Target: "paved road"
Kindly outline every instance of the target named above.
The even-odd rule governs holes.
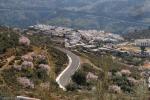
[[[69,64],[63,72],[61,73],[60,74],[56,79],[56,82],[60,85],[58,86],[64,90],[66,90],[65,87],[66,86],[68,85],[71,79],[71,77],[79,67],[80,65],[80,58],[78,56],[67,50],[62,48],[58,48],[57,46],[57,49],[67,54],[67,55],[69,59]]]

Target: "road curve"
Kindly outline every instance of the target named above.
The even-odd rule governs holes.
[[[69,83],[71,79],[71,77],[76,71],[79,67],[80,65],[80,58],[78,56],[67,50],[62,48],[57,47],[55,48],[67,54],[69,60],[69,64],[68,65],[64,70],[64,71],[61,72],[56,79],[57,84],[58,82],[59,87],[63,89],[65,92],[66,90],[66,88],[65,88]]]

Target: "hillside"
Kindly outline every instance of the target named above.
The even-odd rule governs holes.
[[[2,25],[6,25],[15,27],[21,27],[23,28],[32,25],[36,24],[41,23],[60,26],[64,26],[81,29],[101,29],[109,32],[120,33],[118,34],[128,32],[131,28],[138,29],[142,28],[141,29],[145,28],[149,26],[150,19],[148,18],[150,17],[149,10],[149,4],[150,4],[148,0],[75,0],[77,1],[71,0],[46,0],[42,1],[40,0],[36,0],[36,2],[33,0],[28,0],[24,1],[18,0],[9,0],[6,2],[2,0],[0,2],[0,10],[1,14],[0,19],[0,24]]]
[[[65,31],[69,32],[68,36],[75,36],[70,33],[80,32],[72,29],[67,28],[48,26],[44,25],[46,30],[45,32],[43,27],[39,28],[41,29],[32,27],[28,29],[24,30],[5,27],[0,27],[0,91],[0,97],[8,97],[14,98],[17,96],[24,96],[36,98],[43,100],[96,100],[117,100],[118,98],[122,100],[133,100],[129,98],[137,100],[146,100],[149,98],[148,83],[144,82],[149,78],[149,73],[147,73],[149,67],[140,68],[142,64],[148,64],[149,58],[141,58],[137,56],[134,56],[119,52],[113,51],[97,51],[91,51],[90,48],[82,47],[79,45],[76,47],[72,46],[70,49],[64,46],[63,39],[67,37],[69,40],[69,37],[62,35]],[[66,91],[63,91],[60,86],[61,86],[56,79],[62,74],[64,75],[61,80],[62,84],[69,75],[69,83],[65,84]],[[120,37],[119,35],[113,34],[108,34],[108,38]],[[102,41],[97,47],[99,48],[108,44]],[[82,36],[83,42],[88,41]],[[89,30],[79,31],[85,33]],[[67,52],[64,52],[60,49],[63,48]],[[91,34],[94,35],[98,37],[99,34]],[[67,57],[69,53],[71,58]],[[105,36],[101,34],[101,38]],[[63,71],[67,68],[67,72]],[[101,31],[100,33],[105,33]],[[72,39],[77,39],[73,37]],[[78,70],[75,68],[78,67]],[[110,44],[110,40],[108,43]],[[82,35],[86,34],[81,34]]]
[[[59,91],[55,91],[58,87],[55,81],[55,77],[65,68],[68,61],[67,58],[66,54],[54,48],[53,48],[51,44],[44,46],[45,43],[43,41],[37,42],[35,44],[36,39],[40,40],[41,39],[45,39],[45,41],[47,41],[45,37],[35,36],[30,36],[30,39],[25,36],[23,36],[20,32],[13,29],[4,27],[0,27],[0,47],[1,45],[0,52],[0,94],[1,98],[11,96],[12,99],[16,97],[17,95],[21,95],[39,98],[42,100],[52,100],[59,99],[60,97],[56,97]],[[65,97],[61,93],[61,98],[67,98]]]
[[[124,38],[129,40],[134,39],[149,39],[150,37],[150,30],[149,29],[145,29],[145,30],[136,31],[126,34],[124,34]]]

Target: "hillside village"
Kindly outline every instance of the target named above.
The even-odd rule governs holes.
[[[27,34],[35,34],[39,33],[42,34],[46,34],[50,36],[52,40],[58,41],[63,40],[60,42],[63,42],[66,48],[70,48],[83,47],[88,49],[92,51],[98,51],[100,49],[105,49],[112,48],[117,44],[124,41],[123,37],[122,37],[119,35],[111,33],[107,33],[103,31],[91,30],[75,30],[70,28],[62,27],[57,27],[53,26],[43,25],[39,24],[41,25],[30,26],[29,29],[28,31],[27,29]]]
[[[116,100],[116,98],[121,98],[127,100],[131,97],[127,94],[135,95],[136,100],[146,100],[144,99],[137,99],[141,91],[145,92],[145,94],[140,94],[141,98],[148,98],[150,81],[150,61],[149,56],[143,56],[140,49],[141,42],[129,41],[125,40],[122,36],[115,34],[102,31],[92,30],[77,30],[69,28],[45,25],[39,25],[31,26],[27,29],[9,28],[0,27],[0,32],[1,40],[0,44],[2,48],[0,50],[0,91],[0,95],[8,95],[17,96],[21,95],[31,97],[38,98],[42,100],[56,100],[60,99],[65,100],[70,100],[70,98],[82,100],[81,98],[88,99],[99,98],[103,97],[105,99],[107,94],[109,98],[115,98],[111,100]],[[63,87],[66,91],[61,90],[60,78],[58,78],[67,68],[67,67],[71,65],[70,62],[75,62],[72,67],[71,80],[68,84]],[[149,53],[149,48],[145,47],[144,53]],[[72,61],[70,61],[70,57],[68,57],[69,54],[72,55]],[[66,77],[61,78],[64,83]],[[65,73],[66,76],[69,76],[69,74]],[[142,88],[140,91],[137,89]],[[10,45],[11,42],[14,45]],[[77,69],[73,68],[77,66]],[[44,95],[38,95],[42,93]],[[80,62],[76,62],[78,60]]]
[[[124,39],[121,35],[114,34],[112,33],[108,33],[103,31],[93,30],[76,30],[69,28],[63,27],[59,27],[46,25],[38,24],[39,25],[31,26],[30,26],[28,30],[25,32],[28,34],[37,34],[37,33],[41,34],[45,34],[49,36],[51,40],[59,43],[64,45],[65,48],[71,49],[71,50],[85,53],[102,54],[109,54],[109,53],[115,57],[121,57],[123,63],[127,64],[127,66],[131,66],[136,67],[134,66],[139,66],[143,69],[149,69],[150,67],[150,63],[148,59],[149,59],[150,55],[150,48],[148,47],[144,52],[144,54],[141,53],[141,51],[139,43],[143,43],[141,42],[143,41],[149,41],[147,40],[140,40],[128,41]],[[141,57],[143,60],[143,57],[147,59],[144,63],[144,61],[141,61]],[[134,65],[133,63],[136,58],[137,60],[137,61]],[[147,77],[148,73],[147,71],[145,72],[144,70],[144,72]],[[142,41],[140,42],[136,42],[138,41]],[[131,73],[129,72],[127,71],[127,73]],[[127,61],[124,60],[126,59]],[[133,60],[128,60],[131,59]]]
[[[63,37],[65,38],[66,47],[74,47],[79,45],[82,46],[88,46],[93,44],[93,45],[97,43],[95,42],[102,42],[100,41],[106,42],[117,43],[124,40],[122,37],[116,34],[111,33],[107,33],[103,31],[91,30],[76,30],[69,28],[63,27],[59,27],[46,25],[38,24],[40,25],[30,26],[31,29],[33,29],[37,30],[44,34],[48,34],[52,36]]]
[[[100,52],[102,51],[114,53],[114,54],[117,53],[125,54],[135,56],[143,56],[141,55],[140,54],[140,49],[138,45],[136,45],[135,41],[130,42],[124,39],[121,35],[110,33],[108,33],[104,31],[100,30],[101,31],[95,30],[77,30],[65,27],[59,27],[47,25],[39,24],[38,25],[30,26],[28,30],[24,31],[28,34],[38,34],[36,33],[48,35],[50,37],[51,37],[50,39],[56,42],[57,41],[58,43],[65,44],[63,45],[67,48],[74,48],[72,49],[79,48],[83,48],[85,52]],[[145,56],[150,56],[150,49],[148,49],[146,54],[148,54]]]
[[[150,0],[0,0],[0,100],[150,100]]]

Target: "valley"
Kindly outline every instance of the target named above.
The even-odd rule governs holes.
[[[0,0],[0,100],[150,100],[150,24],[150,0]]]

